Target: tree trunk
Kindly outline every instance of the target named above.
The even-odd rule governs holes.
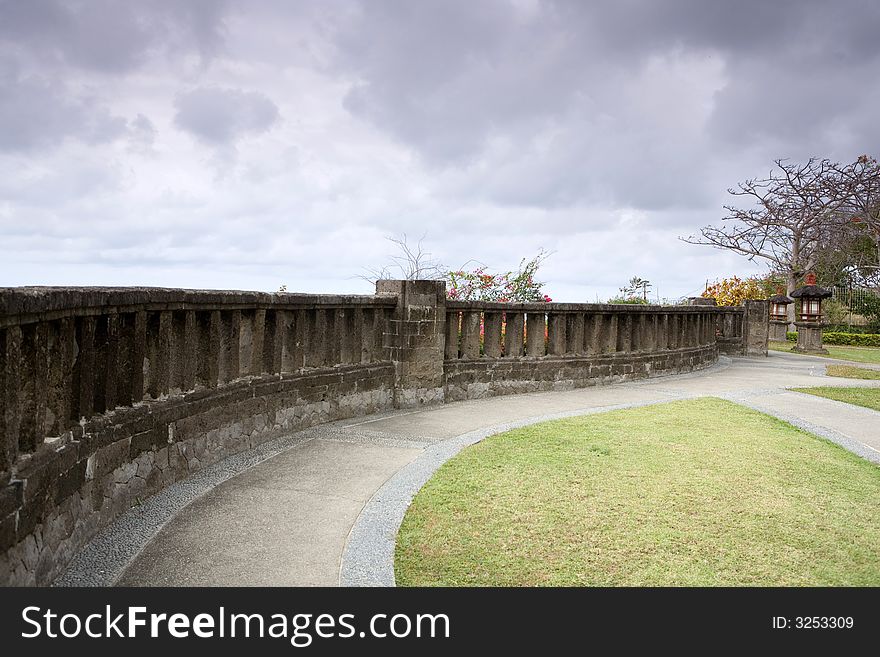
[[[798,281],[794,271],[788,270],[786,278],[786,294],[790,297],[792,292],[796,289]],[[794,323],[796,315],[796,308],[797,302],[795,299],[795,302],[786,306],[787,313],[787,317],[789,324],[788,331],[794,331],[796,330]]]

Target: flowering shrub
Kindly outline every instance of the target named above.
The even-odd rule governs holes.
[[[740,306],[745,300],[754,299],[764,299],[768,297],[765,280],[754,277],[750,277],[746,279],[741,279],[736,276],[715,282],[708,286],[701,296],[715,299],[718,306]]]
[[[468,301],[527,302],[551,302],[552,298],[542,291],[545,283],[534,280],[539,266],[550,254],[541,251],[533,258],[527,261],[523,259],[518,270],[495,274],[488,273],[483,266],[471,271],[461,270],[448,272],[447,281],[447,295],[449,299]]]

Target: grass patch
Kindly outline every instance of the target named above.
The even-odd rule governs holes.
[[[625,585],[880,585],[880,468],[830,443],[768,416],[720,399],[705,398],[549,422],[503,433],[468,448],[442,466],[416,496],[403,521],[397,540],[395,570],[399,586],[455,585],[548,586]]]
[[[869,380],[880,380],[880,370],[877,370],[845,365],[828,365],[826,368],[826,375],[834,377]]]
[[[838,387],[813,387],[809,388],[794,388],[793,390],[851,404],[862,406],[874,410],[880,411],[880,388],[860,388]]]
[[[880,348],[867,347],[842,346],[823,344],[824,348],[829,351],[829,355],[816,354],[812,354],[820,357],[876,364],[880,364]],[[771,351],[790,352],[795,343],[787,342],[769,342],[768,347]]]

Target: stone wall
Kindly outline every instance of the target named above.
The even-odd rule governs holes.
[[[537,304],[477,303],[448,301],[446,305],[445,392],[447,401],[531,391],[568,389],[664,374],[686,372],[708,366],[718,359],[718,310],[711,306],[665,307],[626,305],[541,303]],[[742,316],[742,308],[730,311]]]
[[[749,321],[762,322],[759,310],[571,304],[500,304],[447,302],[442,281],[379,281],[375,296],[312,295],[132,288],[0,288],[0,584],[41,585],[50,583],[94,534],[140,500],[207,465],[284,433],[320,423],[382,411],[513,392],[563,389],[697,369],[715,362],[722,341],[760,348],[761,328],[748,329]]]
[[[369,297],[143,289],[77,289],[20,288],[0,290],[0,575],[0,584],[48,584],[95,533],[137,502],[198,469],[285,432],[329,421],[391,409],[394,404],[395,372],[384,337],[397,308],[398,297],[377,295]]]
[[[563,390],[613,383],[659,375],[688,372],[706,367],[717,361],[718,352],[714,344],[702,347],[676,349],[640,354],[608,354],[588,356],[483,359],[448,361],[446,369],[446,402],[525,392]]]

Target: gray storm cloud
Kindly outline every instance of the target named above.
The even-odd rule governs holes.
[[[208,143],[219,144],[227,144],[242,136],[264,132],[273,126],[279,119],[278,107],[266,96],[258,92],[246,92],[240,90],[209,87],[195,89],[180,95],[175,101],[175,125]]]
[[[367,291],[356,275],[388,257],[387,234],[423,235],[434,254],[454,267],[469,259],[508,269],[541,247],[558,251],[545,265],[554,298],[578,300],[610,295],[633,274],[652,279],[667,297],[691,293],[712,277],[754,272],[756,267],[733,256],[682,244],[676,239],[720,218],[728,186],[768,170],[774,158],[822,156],[843,160],[880,151],[879,105],[880,3],[868,0],[708,3],[695,0],[584,2],[554,0],[320,1],[231,1],[0,0],[0,285],[35,283],[149,284],[276,289]]]

